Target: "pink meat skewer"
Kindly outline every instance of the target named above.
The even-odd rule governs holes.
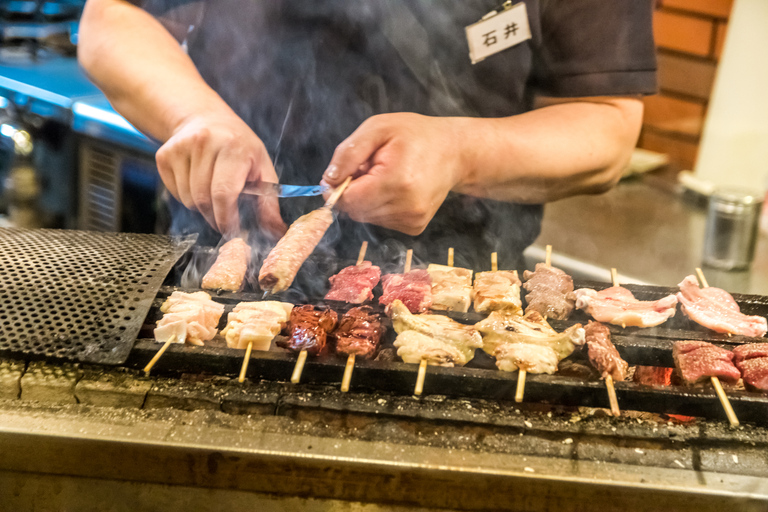
[[[733,351],[734,355],[734,363],[741,373],[745,385],[756,390],[764,392],[768,392],[768,343],[754,343],[737,346]]]

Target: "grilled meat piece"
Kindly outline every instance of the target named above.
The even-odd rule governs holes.
[[[681,291],[677,293],[677,298],[681,304],[682,311],[695,322],[716,332],[758,337],[764,336],[768,330],[768,321],[762,316],[748,316],[741,313],[738,305],[731,295],[724,290],[712,287],[701,289],[695,276],[689,275],[678,285]]]
[[[206,292],[185,293],[176,291],[163,304],[160,309],[165,314],[157,323],[154,333],[156,341],[164,343],[172,336],[176,336],[176,343],[182,343],[186,342],[195,345],[204,345],[204,342],[213,339],[217,333],[219,320],[224,311],[224,306],[213,301]]]
[[[505,343],[499,345],[494,352],[497,367],[503,371],[513,372],[520,369],[530,373],[543,374],[543,373],[554,374],[557,370],[559,361],[557,355],[554,350],[547,346],[519,343]]]
[[[343,315],[334,334],[336,338],[336,352],[371,359],[375,356],[384,331],[380,318],[369,305],[352,308]]]
[[[596,369],[601,372],[603,380],[609,375],[616,381],[621,381],[625,380],[627,371],[629,366],[627,362],[622,359],[610,338],[610,332],[607,326],[597,322],[589,321],[585,329],[585,338],[588,351],[589,360]]]
[[[273,338],[280,333],[282,329],[289,319],[293,305],[289,303],[273,301],[262,301],[260,302],[242,302],[236,305],[232,312],[228,316],[227,326],[222,331],[228,347],[239,349],[246,349],[251,342],[254,350],[269,350]]]
[[[382,277],[383,293],[379,300],[382,305],[388,306],[396,300],[401,301],[408,309],[412,313],[418,313],[428,311],[432,304],[431,287],[431,279],[428,272],[422,269],[417,269],[404,274],[387,274]]]
[[[577,308],[586,310],[596,321],[623,326],[650,327],[659,325],[675,315],[677,300],[676,295],[670,295],[656,301],[638,301],[627,288],[614,286],[598,292],[592,289],[580,289],[575,292]]]
[[[483,313],[498,310],[513,310],[522,312],[522,304],[520,296],[520,287],[521,283],[519,279],[516,271],[495,271],[491,272],[481,272],[476,274],[474,284],[474,311]]]
[[[531,272],[526,270],[523,275],[525,280],[523,286],[528,292],[525,298],[527,303],[526,312],[536,311],[545,318],[561,320],[567,319],[574,309],[573,282],[572,278],[560,269],[539,262],[535,267],[535,271]]]
[[[365,261],[360,264],[347,267],[343,269],[335,275],[330,277],[331,289],[325,296],[325,300],[341,301],[349,303],[359,304],[369,300],[373,299],[373,295],[372,290],[379,282],[381,275],[380,267],[372,265],[370,261]]]
[[[322,207],[299,218],[292,224],[284,236],[271,251],[265,260],[259,272],[259,283],[262,289],[275,293],[283,291],[290,287],[301,266],[313,251],[333,222],[333,215],[330,208]]]
[[[734,355],[731,351],[723,349],[702,341],[677,341],[673,347],[673,357],[680,376],[688,384],[695,384],[706,380],[713,376],[717,377],[724,382],[735,384],[741,376],[740,372],[733,364]]]
[[[242,289],[245,276],[250,259],[251,249],[242,238],[234,238],[220,247],[216,261],[202,279],[202,287],[205,289],[218,290],[218,289],[236,292]]]
[[[399,334],[394,342],[394,346],[398,348],[397,353],[405,363],[420,364],[421,360],[426,360],[428,365],[451,367],[464,365],[468,360],[465,354],[460,350],[451,344],[443,340],[434,338],[420,332],[412,330],[408,330]]]
[[[335,311],[327,308],[316,308],[310,305],[295,306],[290,315],[288,339],[277,341],[278,346],[297,352],[304,350],[310,355],[315,356],[325,354],[327,350],[327,337],[337,324],[338,317]]]
[[[737,368],[741,371],[743,382],[748,389],[768,392],[768,343],[755,343],[753,344],[740,345],[733,350],[734,356],[734,362]]]
[[[464,365],[474,357],[475,349],[482,347],[482,338],[474,327],[458,323],[448,317],[441,315],[422,314],[418,315],[412,314],[406,306],[399,300],[394,300],[390,307],[389,312],[395,331],[400,334],[410,331],[415,331],[424,335],[435,341],[453,347],[461,356],[456,356],[455,352],[446,348],[443,352],[452,354],[451,359],[451,364]],[[401,344],[412,341],[416,342],[419,347],[428,347],[431,351],[437,346],[434,342],[427,344],[419,337],[409,335],[401,340]],[[403,349],[409,353],[420,350],[416,348]],[[402,350],[398,350],[399,355]]]
[[[473,271],[469,269],[431,264],[427,268],[431,281],[432,309],[437,310],[467,312],[472,301],[472,279]]]

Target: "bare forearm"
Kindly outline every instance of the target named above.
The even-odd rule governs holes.
[[[456,121],[460,131],[462,167],[461,177],[454,191],[502,200],[532,203],[552,201],[576,194],[603,192],[619,179],[638,137],[642,116],[642,105],[639,100],[631,98],[589,99],[555,104],[517,116],[497,119],[465,119]]]
[[[115,109],[141,130],[164,142],[187,118],[203,109],[228,109],[227,105],[206,84],[187,55],[180,49],[179,44],[161,24],[145,11],[121,0],[88,0],[81,22],[79,50],[79,60],[91,78],[105,93]]]

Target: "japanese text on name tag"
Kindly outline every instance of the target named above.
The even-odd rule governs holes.
[[[473,65],[492,55],[507,49],[531,38],[531,34],[525,3],[520,3],[507,10],[469,26],[465,30],[469,45],[470,57]]]

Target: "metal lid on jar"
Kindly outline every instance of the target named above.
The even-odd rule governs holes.
[[[732,187],[727,188],[717,189],[711,197],[711,199],[719,203],[727,204],[748,206],[753,205],[758,205],[763,202],[764,194],[765,193],[754,190]]]

